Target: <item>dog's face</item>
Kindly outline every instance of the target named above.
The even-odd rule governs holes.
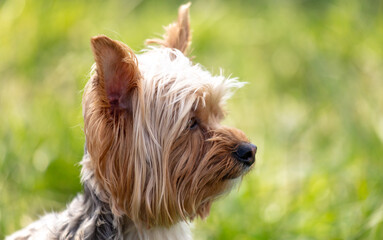
[[[243,85],[234,79],[228,79],[222,76],[213,76],[198,65],[194,65],[184,54],[190,41],[188,17],[188,4],[180,7],[178,22],[169,26],[164,40],[149,40],[164,45],[160,48],[151,48],[138,57],[123,43],[101,36],[92,38],[92,46],[96,63],[96,71],[85,88],[83,103],[84,118],[88,152],[92,160],[92,169],[112,208],[113,213],[117,215],[126,215],[136,224],[148,227],[160,225],[169,226],[181,220],[193,219],[197,215],[204,217],[208,215],[212,201],[231,187],[234,181],[250,170],[255,160],[256,147],[249,143],[245,135],[239,130],[223,126],[220,123],[224,116],[223,105],[231,93],[232,89]]]

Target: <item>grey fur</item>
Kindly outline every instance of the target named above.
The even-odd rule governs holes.
[[[83,194],[80,194],[68,205],[66,210],[60,213],[52,213],[45,216],[21,230],[7,237],[6,240],[39,240],[43,239],[62,240],[99,240],[136,239],[190,239],[190,231],[188,225],[184,222],[179,223],[170,228],[159,227],[150,229],[142,229],[138,230],[136,226],[131,220],[126,217],[118,217],[113,214],[107,201],[108,197],[100,189],[91,169],[91,160],[86,152],[81,163],[83,166],[81,173],[83,186]]]
[[[68,209],[68,216],[70,220],[66,223],[60,227],[56,234],[55,238],[60,239],[76,239],[75,237],[79,235],[79,233],[84,235],[84,239],[114,239],[117,235],[117,229],[113,226],[113,222],[114,218],[112,213],[111,213],[109,205],[101,201],[96,195],[88,186],[85,182],[84,187],[84,194],[80,198],[82,208],[78,209],[74,209],[71,211],[69,211],[73,209]],[[88,226],[84,230],[84,226]]]

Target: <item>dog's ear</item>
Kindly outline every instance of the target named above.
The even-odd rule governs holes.
[[[164,34],[163,39],[148,39],[146,42],[147,45],[153,43],[163,45],[164,47],[175,48],[186,54],[189,46],[191,42],[191,36],[189,20],[189,10],[191,3],[188,3],[180,6],[178,12],[178,18],[177,22],[175,22],[166,27],[165,28],[166,33]]]
[[[125,44],[102,35],[91,38],[91,44],[96,64],[96,68],[99,79],[99,83],[104,90],[109,104],[112,109],[123,110],[131,110],[131,100],[132,92],[136,90],[139,86],[140,76],[136,57],[132,50]]]

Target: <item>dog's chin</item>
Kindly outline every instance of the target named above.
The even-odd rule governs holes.
[[[229,173],[227,174],[221,179],[225,181],[230,180],[236,179],[241,177],[242,175],[241,173],[231,174],[233,173]]]
[[[221,179],[225,181],[229,180],[233,180],[236,179],[241,178],[245,175],[252,169],[254,164],[252,165],[248,165],[240,163],[238,163],[239,167],[237,167],[231,171],[224,175],[225,176]]]
[[[197,211],[197,215],[202,219],[204,219],[209,215],[211,207],[212,201],[210,200],[202,204],[201,205],[198,209]]]

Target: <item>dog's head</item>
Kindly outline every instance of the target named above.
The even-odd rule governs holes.
[[[182,5],[179,10],[179,21],[166,27],[167,33],[163,40],[149,40],[148,43],[159,43],[162,47],[153,47],[136,56],[130,48],[124,44],[104,36],[93,37],[91,43],[95,58],[95,72],[86,86],[83,99],[83,109],[87,150],[91,160],[91,169],[94,173],[99,184],[105,193],[115,215],[127,215],[136,225],[151,226],[169,226],[181,220],[193,219],[197,215],[204,217],[208,215],[212,201],[231,187],[235,179],[238,179],[250,169],[255,160],[256,147],[251,145],[242,131],[219,124],[225,115],[222,108],[234,88],[242,86],[236,79],[225,78],[221,75],[213,76],[199,65],[195,65],[184,55],[190,43],[189,18],[188,13],[189,5]]]

